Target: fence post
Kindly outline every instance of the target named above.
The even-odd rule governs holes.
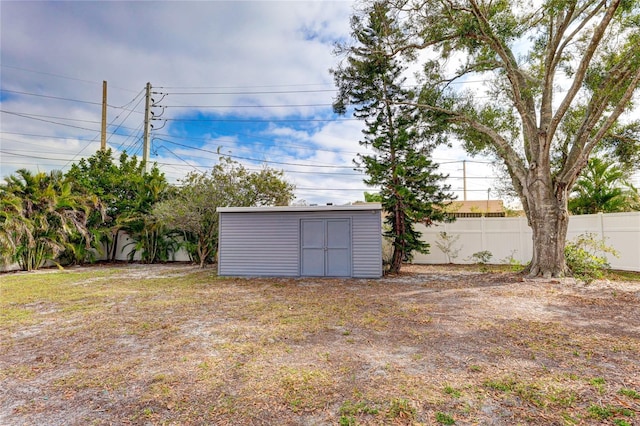
[[[485,216],[481,216],[481,251],[485,251],[486,249],[486,239],[485,220]]]

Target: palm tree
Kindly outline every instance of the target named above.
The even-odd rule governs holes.
[[[569,201],[568,206],[571,213],[576,214],[610,213],[637,210],[639,205],[638,190],[627,181],[627,174],[614,161],[593,157],[589,161],[581,176],[574,186],[572,196]]]
[[[31,233],[28,224],[21,215],[22,209],[22,202],[19,197],[5,191],[5,187],[0,185],[0,258],[3,264],[12,263],[16,249],[16,242],[30,237]]]
[[[133,260],[136,254],[140,254],[140,260],[145,263],[151,263],[169,260],[171,253],[177,251],[177,245],[168,228],[159,222],[151,213],[153,206],[164,199],[168,195],[169,185],[163,175],[155,165],[150,172],[142,174],[135,184],[135,197],[132,201],[135,209],[121,215],[116,222],[122,230],[126,231],[133,242],[126,245],[132,247],[128,254],[130,260]]]
[[[79,234],[88,247],[92,240],[86,224],[88,215],[92,209],[102,210],[100,204],[96,198],[83,197],[73,193],[71,183],[64,179],[61,171],[54,171],[48,174],[42,172],[34,174],[25,169],[20,169],[15,174],[5,178],[5,184],[0,187],[0,196],[2,212],[1,219],[4,225],[0,238],[3,250],[13,262],[17,262],[23,270],[29,271],[40,267],[48,260],[55,260],[64,249],[71,236]]]

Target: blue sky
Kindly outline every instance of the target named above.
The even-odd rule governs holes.
[[[171,182],[176,182],[191,170],[205,171],[218,162],[218,149],[250,168],[260,168],[263,164],[285,171],[285,178],[296,185],[296,202],[341,204],[363,199],[363,191],[376,191],[363,185],[361,173],[353,170],[353,159],[365,150],[360,145],[362,123],[347,116],[335,116],[330,106],[336,91],[329,71],[341,60],[333,54],[334,42],[349,39],[349,18],[357,3],[349,1],[276,2],[272,1],[123,2],[30,2],[0,1],[0,177],[4,177],[23,167],[34,171],[67,170],[73,162],[93,154],[100,146],[102,81],[108,81],[108,147],[141,156],[145,84],[150,81],[155,101],[151,156]],[[433,153],[457,195],[462,199],[462,160],[466,159],[468,199],[487,199],[487,190],[496,184],[491,167],[482,159],[471,159],[456,147]]]

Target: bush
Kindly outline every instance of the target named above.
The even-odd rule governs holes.
[[[493,255],[490,251],[486,250],[482,251],[481,251],[474,253],[468,258],[466,260],[472,261],[475,263],[483,265],[487,264],[492,259]]]
[[[458,257],[461,247],[455,247],[455,243],[457,242],[461,235],[456,235],[448,234],[445,232],[440,232],[437,240],[435,243],[438,248],[444,253],[447,258],[448,263],[453,263],[453,260]]]
[[[606,245],[603,240],[597,238],[596,234],[588,233],[580,235],[574,240],[567,243],[565,247],[565,257],[567,265],[574,277],[589,283],[594,280],[602,278],[605,270],[610,268],[606,255],[607,253],[617,257],[618,253],[612,248]]]

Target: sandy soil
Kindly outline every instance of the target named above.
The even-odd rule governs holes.
[[[127,266],[109,275],[86,277],[71,284],[88,289],[75,300],[50,302],[46,297],[26,302],[18,307],[30,313],[29,320],[3,323],[0,332],[0,425],[136,424],[267,424],[316,425],[347,424],[470,424],[493,425],[532,424],[640,424],[640,282],[597,281],[588,285],[574,280],[527,280],[515,273],[484,273],[470,268],[406,265],[402,274],[377,280],[335,279],[218,279],[212,271],[201,271],[191,266]]]

